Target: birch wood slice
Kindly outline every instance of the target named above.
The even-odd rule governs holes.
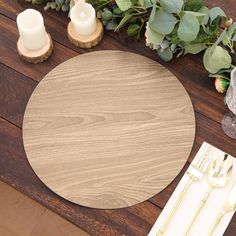
[[[25,48],[23,44],[23,42],[21,38],[18,39],[17,44],[17,51],[21,58],[30,63],[37,64],[35,63],[40,63],[48,59],[51,55],[53,51],[53,43],[50,34],[47,34],[47,37],[45,45],[40,49],[36,51],[31,51]]]
[[[83,48],[91,48],[97,45],[102,39],[103,38],[104,30],[103,26],[100,20],[98,19],[96,19],[96,29],[94,33],[88,36],[78,35],[74,29],[72,22],[70,21],[67,27],[67,31],[68,37],[71,43],[78,47]]]
[[[33,169],[38,176],[49,188],[62,197],[78,204],[90,207],[108,209],[127,207],[138,203],[150,198],[165,188],[178,174],[187,160],[193,145],[195,130],[195,118],[190,98],[178,79],[160,64],[142,56],[122,51],[99,51],[78,56],[63,63],[50,72],[39,84],[32,95],[26,109],[23,127],[23,135],[26,154]]]

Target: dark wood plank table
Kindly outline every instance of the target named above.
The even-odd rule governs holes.
[[[28,99],[40,80],[52,69],[60,63],[74,56],[91,51],[77,48],[70,44],[67,38],[66,31],[68,19],[66,14],[47,11],[37,7],[43,14],[47,28],[54,41],[55,49],[51,58],[45,63],[34,65],[23,62],[18,56],[16,50],[16,43],[18,36],[16,24],[16,15],[26,7],[17,4],[10,0],[0,0],[0,179],[62,216],[92,235],[126,235],[130,236],[147,235],[152,226],[174,190],[184,172],[204,140],[236,157],[236,142],[225,135],[221,129],[221,120],[227,110],[223,102],[224,97],[215,91],[213,80],[208,78],[202,64],[202,55],[195,56],[189,55],[167,64],[159,60],[155,52],[144,46],[144,41],[138,42],[121,33],[106,32],[104,39],[100,45],[91,50],[100,50],[113,49],[130,51],[138,53],[160,62],[176,75],[190,95],[195,110],[197,131],[194,146],[188,161],[179,176],[164,190],[149,200],[129,208],[114,210],[103,210],[91,209],[77,205],[63,199],[51,191],[36,177],[27,160],[22,141],[22,121],[24,112]],[[228,14],[236,20],[236,7],[235,0],[207,0],[210,6],[222,6]],[[236,215],[226,231],[225,236],[236,236]]]

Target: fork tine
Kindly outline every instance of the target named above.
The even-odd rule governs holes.
[[[228,154],[226,158],[225,156],[225,158],[222,165],[223,165],[221,170],[220,173],[220,174],[224,174],[230,171],[232,171],[233,167],[233,158],[230,156]]]
[[[225,152],[224,159],[224,160],[228,158],[229,155],[226,153]]]
[[[208,164],[211,158],[210,157],[211,155],[210,154],[212,150],[212,146],[207,146],[206,150],[204,152],[204,156],[201,158],[195,163],[193,163],[196,167],[200,169],[204,169],[204,167],[206,164],[207,162]]]

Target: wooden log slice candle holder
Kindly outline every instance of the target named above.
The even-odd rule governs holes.
[[[75,30],[71,21],[69,23],[67,29],[68,37],[71,43],[78,47],[83,48],[91,48],[95,46],[102,40],[104,32],[104,29],[102,24],[100,20],[98,19],[96,19],[96,29],[94,33],[93,34],[84,36],[85,35],[78,35]]]
[[[51,56],[53,49],[53,43],[50,34],[47,34],[47,41],[44,47],[36,51],[31,51],[24,47],[23,42],[21,38],[18,39],[17,46],[17,50],[21,58],[30,63],[37,64],[35,63],[40,63],[46,60]]]

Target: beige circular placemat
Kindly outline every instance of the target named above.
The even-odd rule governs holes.
[[[32,95],[26,109],[23,127],[23,134],[25,150],[29,161],[33,169],[40,179],[52,190],[59,195],[73,202],[89,207],[110,209],[130,206],[143,201],[153,196],[165,188],[178,174],[187,160],[193,145],[195,130],[195,121],[193,109],[189,96],[177,78],[161,65],[154,61],[139,55],[120,51],[99,51],[78,56],[63,63],[50,72],[39,84]]]

